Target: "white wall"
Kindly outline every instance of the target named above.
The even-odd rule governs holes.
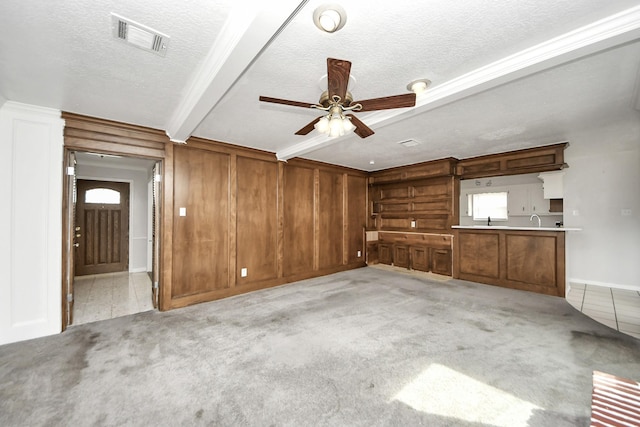
[[[60,117],[60,111],[10,102],[6,102],[0,110],[0,198],[3,202],[0,206],[0,344],[23,340],[61,332],[61,278],[62,192],[63,130],[64,122]]]
[[[129,252],[129,272],[147,272],[148,232],[148,221],[149,217],[148,206],[148,187],[149,175],[148,171],[97,166],[93,164],[83,164],[79,162],[77,166],[77,179],[96,179],[108,181],[130,182],[130,206],[129,235],[130,239]]]
[[[584,231],[567,233],[567,275],[569,283],[582,283],[640,290],[640,122],[605,126],[572,136],[569,147],[565,150],[565,161],[569,166],[564,177],[564,222],[566,227],[581,227]],[[631,216],[622,216],[622,209],[631,209]]]

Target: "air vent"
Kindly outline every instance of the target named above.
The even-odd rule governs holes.
[[[165,57],[169,42],[169,37],[155,30],[131,20],[125,18],[112,12],[112,32],[114,37],[125,42],[147,51],[152,52]]]
[[[414,139],[410,139],[406,140],[398,142],[398,144],[404,147],[411,147],[416,146],[421,144],[420,142]]]

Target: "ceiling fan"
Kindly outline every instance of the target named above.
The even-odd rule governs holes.
[[[347,91],[351,66],[351,62],[344,60],[327,58],[327,70],[328,90],[323,92],[318,103],[314,104],[262,96],[258,97],[260,101],[306,108],[314,108],[328,113],[315,119],[294,134],[299,135],[305,135],[315,129],[332,137],[340,136],[352,130],[361,138],[365,138],[374,134],[373,130],[352,114],[344,113],[371,111],[415,106],[416,94],[412,93],[364,100],[354,102],[351,93]]]

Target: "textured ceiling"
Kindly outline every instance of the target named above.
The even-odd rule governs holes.
[[[137,0],[62,1],[4,0],[0,3],[0,98],[165,130],[176,141],[192,135],[278,153],[292,152],[308,158],[369,171],[451,156],[461,158],[564,141],[591,127],[615,123],[638,123],[636,83],[640,58],[640,2],[625,0],[517,0],[482,1],[408,0],[400,2],[352,0],[341,3],[348,15],[346,26],[334,34],[321,33],[312,23],[313,9],[326,2],[289,0],[276,2],[191,0],[180,2]],[[293,133],[319,115],[315,110],[261,103],[257,99],[262,95],[313,103],[318,100],[328,57],[351,60],[354,83],[349,90],[360,99],[407,93],[406,84],[417,78],[429,78],[433,83],[416,108],[358,115],[377,133],[363,140],[352,134],[333,141],[314,133],[299,137]],[[125,44],[111,37],[111,16],[113,12],[155,29],[171,37],[165,58]],[[529,61],[519,68],[509,69],[507,61],[515,56]],[[396,143],[411,138],[421,143],[407,149]],[[584,42],[579,44],[570,37],[573,30]],[[605,26],[609,16],[615,24],[614,31]],[[594,28],[605,28],[596,36]]]

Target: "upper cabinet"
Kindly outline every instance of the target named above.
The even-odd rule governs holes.
[[[552,172],[546,172],[538,174],[538,178],[543,181],[544,197],[546,199],[563,199],[563,183],[564,171],[554,171]]]
[[[456,175],[463,179],[477,178],[482,177],[511,175],[558,170],[566,166],[564,162],[564,150],[569,143],[563,143],[528,149],[521,150],[505,153],[495,154],[477,157],[461,160],[457,163],[456,170]]]

